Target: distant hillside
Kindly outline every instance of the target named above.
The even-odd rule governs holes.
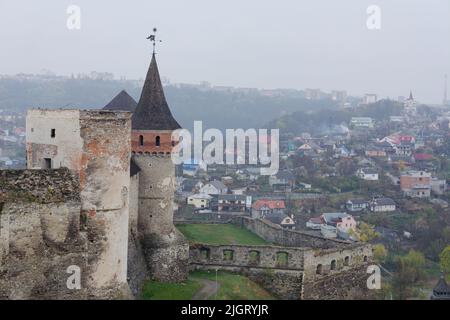
[[[306,132],[315,134],[322,133],[329,131],[343,123],[348,124],[352,117],[371,117],[378,121],[386,120],[391,116],[402,114],[403,106],[397,102],[389,100],[381,100],[373,104],[354,108],[336,110],[338,109],[324,109],[313,112],[298,111],[291,114],[279,118],[270,122],[267,126],[282,129],[284,133],[299,134]]]
[[[283,115],[299,111],[330,109],[336,109],[336,102],[329,100],[321,100],[313,101],[304,99],[301,95],[289,94],[276,97],[264,96],[258,93],[226,92],[207,90],[200,90],[196,88],[179,88],[172,85],[165,88],[168,101],[175,116],[184,128],[191,128],[194,120],[202,120],[205,127],[212,127],[221,129],[232,128],[258,128]],[[114,81],[83,79],[52,79],[24,80],[8,78],[2,78],[0,82],[0,109],[23,111],[31,107],[54,108],[100,108],[107,104],[117,93],[124,89],[138,101],[141,89],[136,81]]]

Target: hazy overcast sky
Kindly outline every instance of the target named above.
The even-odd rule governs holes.
[[[443,99],[444,73],[450,74],[450,0],[444,0],[195,0],[132,0],[128,1],[84,0],[28,0],[0,0],[0,74],[37,73],[44,69],[66,75],[94,71],[113,72],[116,77],[143,78],[149,63],[151,44],[145,39],[155,25],[163,42],[158,49],[158,60],[162,75],[174,82],[196,83],[207,80],[215,85],[268,88],[320,88],[324,90],[345,89],[351,94],[378,93],[380,97],[406,95],[412,89],[417,99],[424,102],[439,103]],[[81,30],[69,30],[66,26],[68,6],[73,4],[81,7]],[[367,30],[367,7],[374,4],[381,8],[381,30]]]

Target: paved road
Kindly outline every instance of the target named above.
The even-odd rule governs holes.
[[[220,287],[220,283],[217,283],[214,281],[203,279],[198,279],[203,283],[203,287],[200,290],[196,292],[192,298],[192,300],[207,300],[211,298],[214,298]]]

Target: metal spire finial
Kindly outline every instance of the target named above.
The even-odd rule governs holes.
[[[156,36],[157,28],[153,28],[153,34],[147,37],[147,39],[151,41],[153,44],[153,54],[155,54],[156,50],[155,51],[156,43],[157,42],[162,42],[162,41],[157,39]]]

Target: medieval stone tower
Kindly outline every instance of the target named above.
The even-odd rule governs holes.
[[[138,208],[132,208],[130,224],[133,233],[133,219],[135,219],[137,209],[137,232],[149,273],[151,278],[160,281],[178,281],[183,280],[187,277],[189,250],[188,244],[183,236],[175,227],[173,223],[173,203],[175,184],[175,167],[171,159],[172,148],[179,142],[172,138],[172,132],[181,127],[172,116],[164,94],[154,52],[152,58],[139,101],[132,118],[131,148],[132,154],[132,171],[138,172],[138,179],[131,179],[131,190],[138,189]]]

